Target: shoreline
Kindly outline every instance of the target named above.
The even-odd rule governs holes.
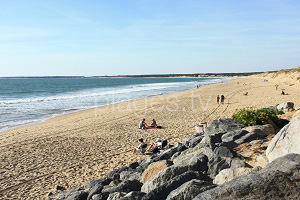
[[[0,172],[0,185],[3,190],[1,191],[3,198],[44,199],[47,193],[51,191],[58,185],[68,189],[77,187],[93,180],[101,178],[114,169],[145,158],[139,155],[133,155],[132,150],[137,144],[138,138],[143,138],[148,144],[158,137],[168,140],[171,145],[182,141],[187,137],[196,133],[195,125],[204,120],[208,122],[221,117],[230,117],[238,109],[248,107],[266,107],[293,100],[296,106],[300,105],[298,91],[291,87],[285,88],[290,95],[283,96],[276,93],[273,82],[262,82],[261,78],[247,77],[216,84],[212,84],[196,89],[151,97],[140,100],[134,100],[68,114],[49,119],[43,123],[19,128],[0,133],[0,155],[3,159],[1,163],[3,167]],[[147,122],[155,118],[158,124],[166,127],[165,129],[149,130],[139,130],[137,125],[141,118],[146,118]],[[225,105],[217,105],[215,99],[217,94],[225,94]],[[249,92],[248,96],[242,95],[245,91]],[[246,84],[238,84],[237,82]]]
[[[35,125],[44,123],[48,120],[58,117],[74,113],[95,109],[106,106],[110,106],[116,104],[133,101],[137,100],[141,100],[154,97],[167,95],[170,94],[174,94],[186,91],[194,90],[198,88],[189,88],[191,89],[186,89],[179,91],[168,93],[153,95],[152,95],[145,97],[134,99],[127,100],[123,101],[113,102],[108,104],[102,105],[98,105],[93,107],[81,109],[77,109],[72,111],[68,111],[58,114],[53,114],[49,116],[41,118],[33,119],[32,118],[32,122],[21,124],[14,126],[6,128],[1,128],[0,130],[0,134],[16,129],[23,127]],[[207,84],[203,85],[199,84],[201,88],[209,85],[222,83],[230,81],[236,79],[235,77],[166,77],[169,78],[193,78],[197,79],[206,78],[220,78],[224,79],[224,80],[220,82]],[[147,78],[161,78],[159,77],[144,77]],[[129,78],[127,77],[119,77],[122,78]]]

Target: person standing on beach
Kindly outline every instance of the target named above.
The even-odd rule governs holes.
[[[275,86],[276,90],[277,90],[279,85],[277,83]]]
[[[220,102],[220,97],[221,96],[217,95],[217,104],[221,103]]]
[[[224,104],[225,96],[223,95],[221,95],[221,103]]]

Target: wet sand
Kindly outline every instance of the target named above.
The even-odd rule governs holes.
[[[251,77],[238,79],[228,82],[206,86],[199,89],[186,91],[116,104],[87,110],[52,118],[41,124],[26,126],[0,133],[0,199],[47,199],[47,192],[54,192],[57,185],[68,188],[77,187],[93,180],[100,178],[112,170],[144,158],[144,156],[131,154],[133,147],[138,145],[137,140],[142,137],[148,144],[158,137],[168,139],[169,143],[174,144],[195,133],[195,125],[200,122],[207,122],[222,117],[230,117],[238,108],[252,107],[261,108],[289,101],[293,101],[298,108],[300,104],[299,88],[287,85],[275,90],[275,82],[263,82],[260,78]],[[138,130],[138,122],[145,117],[149,124],[154,117],[158,124],[166,128],[159,130]],[[217,105],[216,100],[217,94],[225,94],[225,105]],[[283,88],[288,95],[279,95]],[[248,96],[243,96],[244,92],[248,92]]]

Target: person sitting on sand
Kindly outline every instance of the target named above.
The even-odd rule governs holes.
[[[141,129],[147,129],[148,127],[145,121],[145,117],[141,122],[140,120],[139,127]]]
[[[282,90],[281,95],[285,95],[285,92],[283,91]]]
[[[145,141],[141,138],[142,139],[137,140],[141,143],[137,146],[139,147],[134,148],[133,152],[135,155],[137,151],[138,152],[142,154],[144,154],[146,151],[147,144],[143,142]]]
[[[162,128],[162,127],[157,125],[157,123],[155,119],[153,119],[151,124],[150,127],[155,128]]]

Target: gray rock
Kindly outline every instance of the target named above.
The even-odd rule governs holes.
[[[122,198],[120,199],[123,200],[141,200],[142,198],[142,197],[146,194],[138,191],[133,191],[131,192],[130,192],[127,194]]]
[[[222,135],[221,139],[223,143],[227,143],[232,142],[240,138],[248,133],[248,131],[240,129],[235,130],[229,131]]]
[[[199,144],[192,148],[190,148],[182,152],[181,153],[180,155],[173,159],[172,160],[174,163],[175,164],[178,162],[182,162],[184,160],[190,159],[196,155],[202,154],[205,150],[204,147],[208,147],[208,145],[206,144],[200,144],[202,143]]]
[[[281,111],[285,113],[291,111],[295,110],[294,109],[294,103],[292,102],[287,102],[277,105],[277,110]]]
[[[218,143],[222,143],[222,139],[221,139],[224,134],[230,131],[236,131],[241,129],[245,126],[243,125],[238,123],[233,120],[234,119],[220,119],[212,121],[206,129],[204,133],[206,141],[206,143],[216,144]]]
[[[232,152],[227,148],[223,146],[219,146],[221,147],[217,147],[214,149],[214,153],[216,156],[223,157],[227,157],[232,158],[233,156]]]
[[[84,191],[80,191],[72,189],[68,191],[64,191],[57,194],[49,195],[49,200],[86,200],[88,196],[88,193]]]
[[[292,119],[289,124],[288,124],[281,129],[275,136],[271,141],[266,151],[266,155],[269,161],[270,162],[279,157],[286,155],[290,153],[295,153],[300,154],[300,116],[297,116]]]
[[[191,136],[186,140],[184,144],[189,147],[189,148],[194,147],[201,142],[201,141],[204,137],[204,135],[198,135],[200,134],[192,136]]]
[[[229,159],[223,158],[225,157],[214,156],[213,159],[210,160],[208,164],[208,173],[212,179],[215,178],[216,175],[219,174],[220,171],[224,169],[230,168],[230,163],[227,162],[231,160],[229,157]]]
[[[85,190],[89,190],[91,189],[96,185],[102,184],[103,186],[106,185],[111,184],[109,183],[113,180],[108,178],[105,178],[101,179],[95,180],[91,182],[84,185],[83,188]]]
[[[108,200],[119,200],[127,194],[128,193],[122,192],[116,192],[109,194],[109,195],[107,199]]]
[[[191,200],[200,193],[207,190],[212,188],[216,186],[206,181],[205,181],[194,179],[192,180],[187,182],[181,185],[181,186],[174,190],[168,195],[166,200]]]
[[[140,181],[141,179],[141,173],[134,171],[124,171],[120,173],[120,179],[121,181],[128,180],[136,180]]]
[[[122,182],[119,185],[106,188],[102,190],[102,193],[106,193],[123,192],[128,192],[126,193],[133,191],[140,191],[141,187],[142,187],[142,183],[141,183],[137,180],[126,180]]]
[[[207,156],[203,154],[198,154],[200,155],[196,155],[189,159],[181,160],[181,162],[177,162],[174,166],[174,167],[177,166],[182,167],[186,167],[189,169],[187,170],[195,171],[204,172],[206,173],[208,169],[207,165],[208,161],[208,157]]]
[[[289,154],[275,160],[271,163],[265,168],[256,173],[251,174],[242,176],[234,179],[224,184],[210,190],[201,193],[194,198],[196,200],[205,200],[209,199],[220,200],[243,199],[248,199],[246,200],[255,199],[261,199],[265,200],[270,199],[274,200],[289,199],[299,199],[300,191],[300,154]]]
[[[157,188],[161,186],[167,184],[165,183],[176,177],[184,173],[190,169],[190,166],[188,165],[174,165],[169,167],[164,170],[160,171],[153,179],[151,179],[144,183],[144,184],[141,189],[142,192],[148,193]],[[204,179],[207,178],[207,177],[202,174],[202,178]]]
[[[232,168],[222,170],[215,178],[213,181],[214,184],[220,185],[224,183],[232,180],[237,177],[244,175],[246,175],[252,173],[252,169],[251,168],[241,167],[243,168],[230,169]]]
[[[160,185],[155,185],[157,186],[151,189],[153,190],[149,190],[147,194],[141,199],[145,200],[151,200],[164,199],[168,196],[170,192],[181,186],[183,184],[193,179],[202,179],[203,177],[204,176],[200,173],[199,173],[192,171],[188,171],[184,173],[173,178],[172,179],[163,181]]]
[[[90,200],[91,199],[93,195],[98,194],[100,194],[104,186],[105,185],[101,182],[97,182],[99,183],[95,183],[97,184],[95,185],[94,186],[90,191],[88,195],[87,200]]]

